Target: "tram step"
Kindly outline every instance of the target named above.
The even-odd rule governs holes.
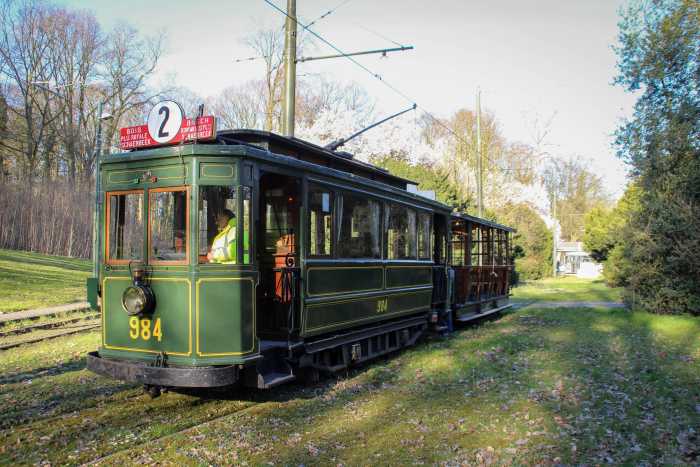
[[[291,381],[297,378],[295,375],[287,373],[268,373],[263,375],[259,375],[258,380],[258,388],[263,389],[268,389]]]

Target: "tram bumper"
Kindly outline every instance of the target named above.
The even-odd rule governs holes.
[[[229,386],[237,382],[239,378],[239,365],[181,368],[183,367],[156,367],[144,362],[131,362],[103,358],[96,352],[90,352],[87,357],[87,368],[97,374],[119,380],[156,386],[200,388]]]

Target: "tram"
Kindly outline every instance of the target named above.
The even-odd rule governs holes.
[[[408,190],[412,182],[338,151],[330,150],[302,140],[257,130],[226,130],[168,145],[156,143],[107,156],[99,164],[97,277],[88,280],[88,298],[102,313],[102,342],[98,350],[88,355],[88,368],[96,373],[121,380],[141,383],[157,395],[161,388],[218,387],[237,384],[267,389],[297,379],[315,382],[321,372],[334,372],[409,346],[428,332],[450,333],[455,325],[509,308],[512,228],[452,211],[451,207]]]

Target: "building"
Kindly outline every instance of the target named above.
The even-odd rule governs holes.
[[[558,275],[573,275],[584,278],[596,278],[600,276],[602,268],[600,264],[596,263],[584,249],[582,242],[569,242],[558,240],[556,250],[557,269]]]

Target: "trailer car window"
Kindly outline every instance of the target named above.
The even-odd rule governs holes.
[[[108,193],[107,205],[108,209],[108,247],[107,261],[121,261],[142,260],[143,252],[144,226],[143,193]]]

